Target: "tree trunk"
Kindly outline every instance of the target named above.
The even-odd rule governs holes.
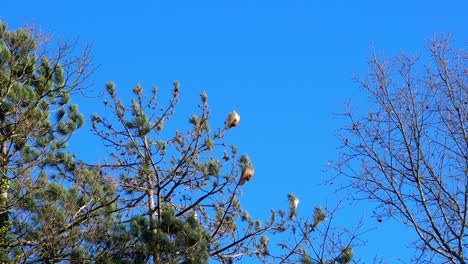
[[[7,142],[2,142],[0,166],[0,251],[0,262],[4,263],[8,262],[9,243],[7,235],[10,228],[9,216],[8,201],[8,197],[9,181],[7,173],[7,164],[8,159],[7,156]]]

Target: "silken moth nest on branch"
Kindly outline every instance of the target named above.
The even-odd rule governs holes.
[[[233,111],[230,113],[229,114],[225,123],[226,123],[226,129],[229,129],[233,127],[237,126],[240,120],[240,116],[239,115],[236,111]]]
[[[240,158],[239,161],[239,165],[241,168],[242,169],[239,182],[239,185],[243,185],[244,184],[252,179],[254,175],[254,171],[252,161],[251,163],[250,159],[247,154],[243,154]]]
[[[241,175],[241,177],[239,185],[243,185],[248,181],[249,181],[253,178],[254,174],[254,169],[250,167],[246,167],[248,168],[243,169]]]

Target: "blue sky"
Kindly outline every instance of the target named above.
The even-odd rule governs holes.
[[[352,80],[352,74],[365,74],[367,70],[366,60],[373,46],[390,57],[401,52],[421,54],[426,40],[440,32],[451,33],[454,46],[463,46],[468,39],[467,1],[328,1],[295,0],[289,1],[218,1],[30,1],[0,0],[0,19],[15,28],[31,22],[65,39],[79,37],[82,42],[94,42],[94,62],[99,66],[93,78],[96,93],[101,91],[108,80],[115,81],[119,94],[126,95],[137,82],[149,91],[152,85],[157,85],[163,94],[168,95],[173,79],[181,82],[181,101],[176,120],[184,127],[188,118],[196,109],[200,92],[207,91],[212,112],[212,126],[221,125],[227,113],[235,108],[241,115],[240,126],[231,131],[227,140],[236,143],[241,152],[248,152],[255,164],[256,174],[254,180],[245,186],[241,202],[257,217],[268,216],[270,208],[277,208],[287,204],[286,194],[293,191],[300,199],[300,214],[312,214],[315,204],[333,203],[336,198],[333,189],[318,185],[327,175],[324,170],[328,161],[338,158],[336,130],[345,123],[333,115],[342,111],[343,102],[351,99],[365,111],[367,97]],[[409,234],[389,221],[367,236],[370,244],[356,255],[367,259],[377,253],[389,263],[395,263],[398,257],[406,260],[410,253],[405,248]],[[92,159],[103,157],[105,153],[93,149],[100,142],[89,136],[89,121],[71,144],[78,153]],[[339,223],[351,223],[362,215],[367,218],[368,206],[363,203],[344,210]],[[87,118],[99,109],[100,99],[76,99]],[[368,218],[369,226],[375,226],[375,220]]]

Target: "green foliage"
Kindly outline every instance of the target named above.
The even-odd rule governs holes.
[[[297,214],[297,209],[299,201],[299,200],[294,194],[290,193],[288,194],[289,206],[289,217],[290,219],[294,218]]]
[[[318,207],[315,207],[313,218],[312,228],[313,232],[321,222],[322,223],[325,219],[326,221],[326,215],[322,208],[320,206],[316,206]]]
[[[352,247],[351,247],[347,246],[349,247],[344,248],[339,258],[338,257],[338,262],[341,264],[345,264],[350,263],[353,257],[353,251]]]
[[[68,60],[67,56],[36,57],[36,54],[53,54],[48,52],[39,53],[38,49],[49,51],[47,39],[40,39],[30,28],[9,31],[5,23],[0,22],[0,143],[2,147],[0,154],[0,239],[0,263],[19,262],[48,262],[52,259],[68,256],[70,252],[79,252],[74,247],[78,241],[82,241],[90,232],[74,228],[80,223],[87,222],[91,215],[107,207],[104,199],[111,199],[112,192],[98,192],[104,188],[98,182],[101,178],[96,176],[96,171],[91,172],[94,176],[86,184],[74,176],[84,173],[85,168],[77,164],[73,155],[66,151],[68,140],[77,129],[83,126],[84,119],[77,106],[70,102],[70,93],[80,88],[83,79],[82,75],[88,64],[85,58],[66,63],[66,71],[61,63]],[[70,54],[70,46],[65,45],[57,47],[57,53]],[[67,83],[71,73],[75,82]],[[93,184],[96,188],[89,188]]]
[[[106,89],[108,93],[111,97],[114,97],[115,95],[115,84],[112,82],[108,82],[106,85]]]
[[[251,161],[249,156],[247,154],[243,154],[239,159],[239,166],[243,169],[249,168],[253,168],[253,165]]]
[[[312,259],[307,253],[308,252],[303,252],[301,262],[303,264],[314,264],[313,260]]]
[[[161,263],[208,263],[209,253],[209,246],[210,236],[192,215],[184,219],[176,217],[173,210],[169,208],[162,211],[161,220],[157,221],[154,229],[151,228],[151,224],[149,219],[143,216],[138,216],[132,219],[127,229],[122,225],[115,226],[111,236],[107,242],[114,249],[114,253],[107,257],[118,263],[146,263],[155,256]]]

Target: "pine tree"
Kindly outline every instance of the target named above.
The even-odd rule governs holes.
[[[114,175],[116,187],[126,193],[119,201],[119,213],[115,215],[117,230],[109,241],[118,251],[111,254],[132,262],[136,256],[144,262],[152,261],[156,263],[202,263],[215,258],[221,262],[261,253],[259,249],[245,250],[265,233],[275,231],[289,219],[283,218],[277,220],[273,218],[264,225],[259,221],[252,220],[242,208],[239,201],[241,186],[253,178],[253,164],[247,155],[238,155],[236,146],[228,147],[223,141],[224,135],[238,123],[240,118],[238,114],[229,114],[224,128],[221,127],[213,131],[209,124],[210,114],[206,92],[201,94],[200,113],[192,115],[189,120],[192,129],[184,132],[164,133],[164,126],[174,115],[180,92],[179,82],[174,82],[168,106],[163,107],[156,101],[158,90],[153,88],[149,96],[145,95],[142,87],[137,85],[133,89],[133,96],[128,107],[119,99],[114,83],[108,83],[106,87],[110,100],[105,102],[112,114],[102,117],[96,114],[92,119],[94,131],[112,150],[113,163],[105,164],[106,175]]]
[[[53,52],[45,38],[35,34],[33,28],[27,28],[9,31],[5,23],[0,23],[0,142],[1,146],[0,163],[0,262],[7,263],[14,261],[37,261],[47,263],[55,262],[68,256],[79,248],[80,240],[87,232],[86,227],[90,228],[93,223],[89,220],[100,210],[111,203],[108,197],[112,197],[113,189],[104,187],[100,184],[98,171],[86,168],[75,161],[74,156],[66,151],[67,142],[75,130],[83,125],[84,119],[76,105],[70,102],[70,94],[82,87],[85,78],[89,72],[89,56],[85,53],[72,58],[72,46],[68,43],[61,45]]]
[[[178,82],[174,82],[167,106],[163,106],[155,99],[160,97],[156,87],[147,96],[140,85],[133,87],[133,98],[128,99],[128,106],[121,100],[114,84],[110,81],[106,86],[109,98],[103,102],[110,112],[92,115],[93,132],[100,137],[111,153],[107,163],[100,163],[103,174],[108,175],[121,193],[116,212],[113,216],[114,225],[108,232],[110,236],[102,238],[106,245],[101,252],[104,259],[111,259],[113,263],[205,263],[209,260],[215,260],[221,263],[232,263],[243,258],[252,258],[265,263],[299,263],[307,249],[311,249],[320,259],[326,258],[322,252],[326,248],[330,259],[338,259],[341,255],[347,262],[351,255],[342,253],[346,245],[350,250],[354,243],[332,241],[330,225],[326,226],[326,231],[314,233],[324,236],[326,244],[312,245],[312,235],[328,215],[318,206],[312,218],[298,218],[299,199],[289,193],[289,209],[272,211],[270,219],[266,221],[254,220],[241,206],[240,199],[244,185],[254,184],[254,165],[247,154],[239,155],[236,147],[225,142],[225,135],[239,124],[240,116],[236,111],[229,113],[224,125],[212,130],[210,123],[210,113],[207,94],[203,92],[200,97],[199,112],[189,118],[190,128],[186,131],[167,132],[165,128],[175,117],[175,109],[179,98],[180,88]],[[270,240],[280,243],[282,247],[270,252]],[[287,234],[275,238],[278,233]]]

